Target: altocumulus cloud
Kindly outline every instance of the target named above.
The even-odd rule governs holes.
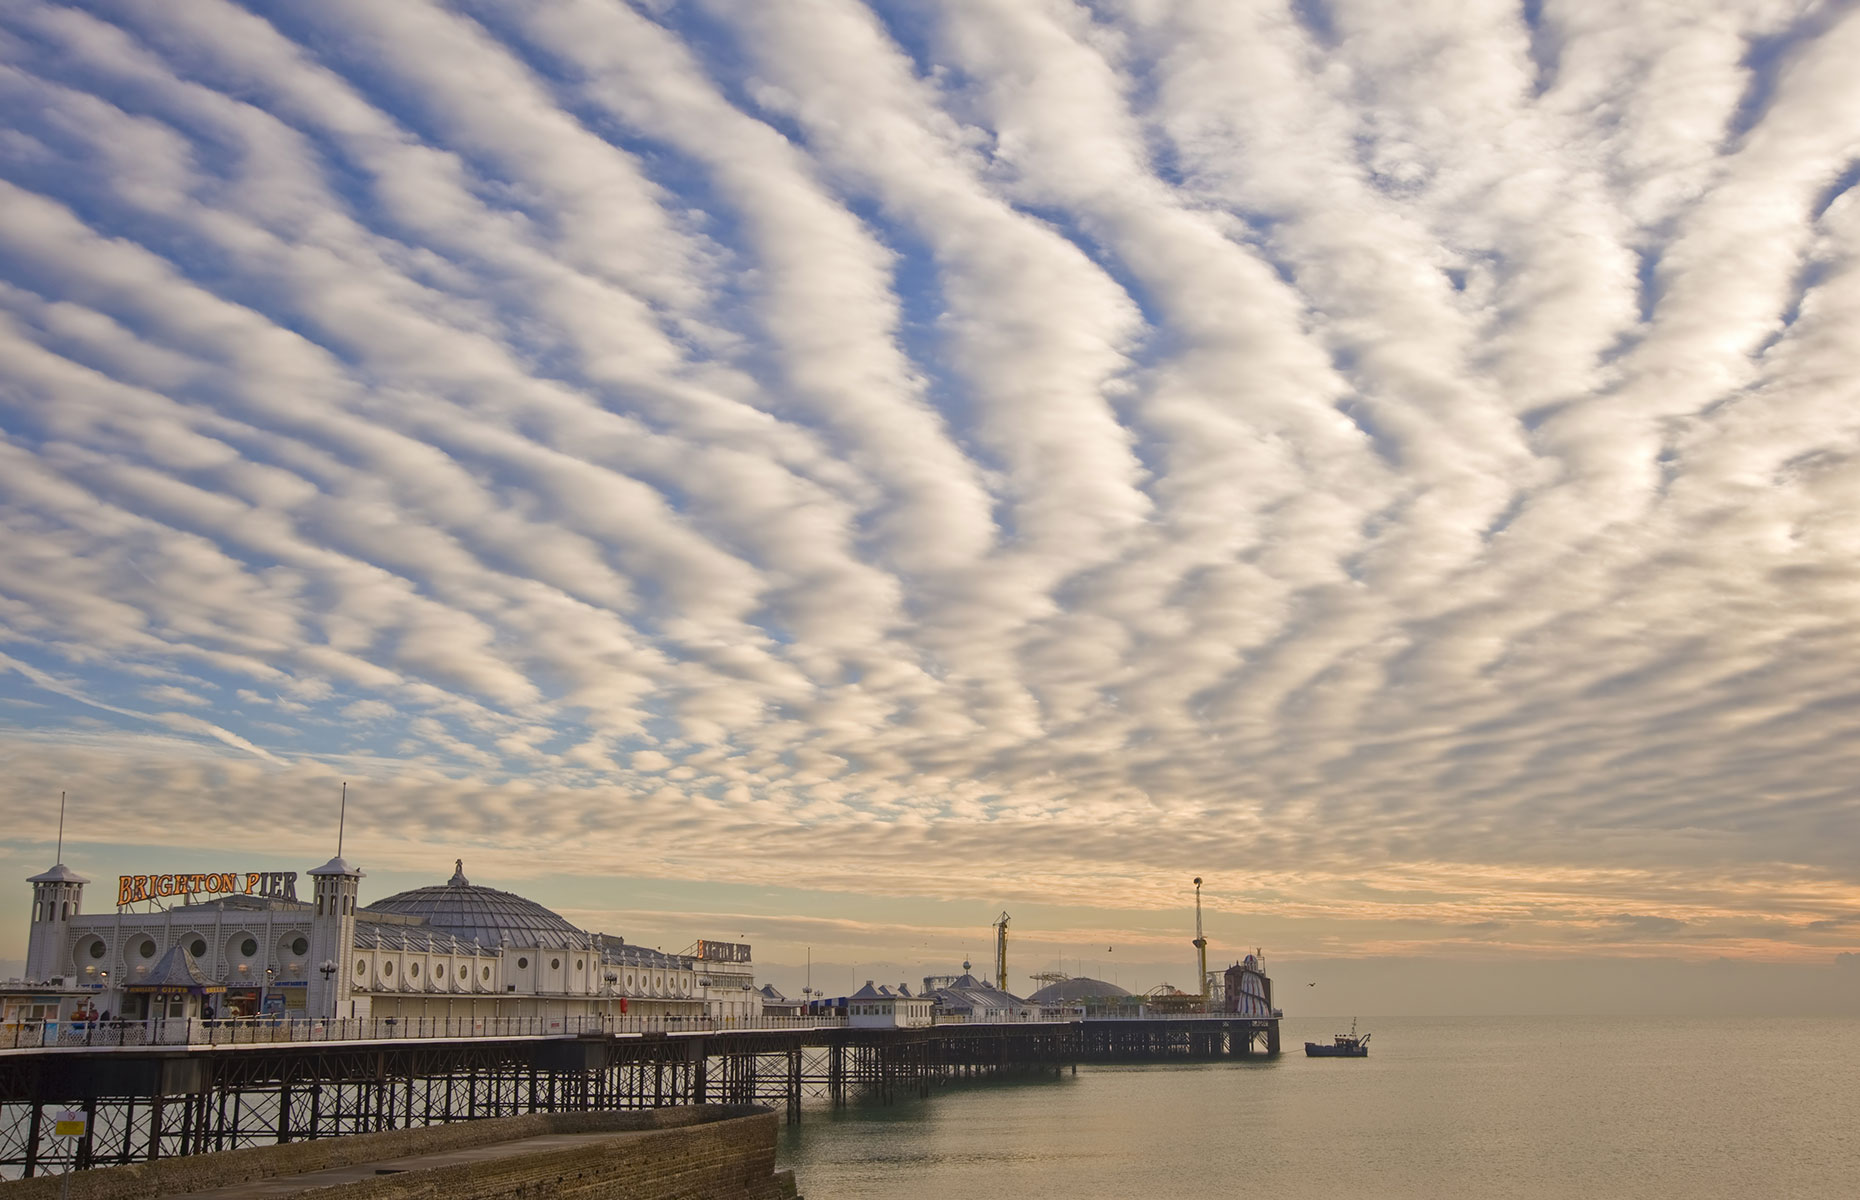
[[[1855,951],[1860,631],[1860,8],[1808,0],[1453,2],[720,0],[57,4],[17,0],[0,23],[0,662],[14,796],[70,789],[98,817],[120,798],[240,837],[242,796],[326,796],[336,777],[369,780],[360,821],[380,860],[427,845],[495,847],[513,869],[540,870],[571,839],[590,868],[689,877],[725,860],[744,878],[947,898],[980,892],[1138,909],[1170,902],[1185,871],[1221,876],[1228,911],[1284,921],[1290,947],[1623,949],[1826,957]]]

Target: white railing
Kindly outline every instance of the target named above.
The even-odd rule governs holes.
[[[391,1017],[318,1020],[296,1017],[266,1016],[243,1018],[152,1018],[144,1020],[8,1022],[0,1026],[0,1050],[54,1047],[108,1047],[154,1045],[226,1045],[303,1042],[462,1038],[557,1037],[587,1035],[671,1034],[737,1030],[797,1030],[844,1027],[842,1016],[825,1015],[731,1018],[625,1015],[505,1017]]]
[[[611,1036],[766,1030],[803,1030],[846,1028],[847,1018],[831,1012],[805,1015],[725,1018],[627,1015],[500,1017],[378,1017],[323,1020],[278,1016],[90,1021],[19,1021],[0,1024],[0,1050],[161,1045],[230,1045],[305,1042],[473,1038],[560,1037],[601,1034]],[[931,1025],[1067,1024],[1087,1020],[1225,1020],[1266,1018],[1247,1014],[1156,1012],[1144,1005],[1131,1012],[1102,1012],[1089,1015],[1070,1009],[989,1010],[978,1014],[934,1014]]]

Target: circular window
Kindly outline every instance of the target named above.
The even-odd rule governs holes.
[[[297,936],[290,944],[290,949],[291,953],[299,956],[306,954],[309,948],[309,942],[304,936]]]
[[[390,962],[382,964],[381,972],[384,977],[390,977],[393,973],[393,968],[394,964]]]
[[[258,945],[255,939],[247,937],[240,943],[240,952],[242,956],[249,958],[257,954]]]
[[[491,973],[488,966],[481,968],[481,978],[487,982],[490,978]]]
[[[420,966],[418,963],[410,964],[409,971],[409,976],[417,978],[420,972]]]
[[[517,965],[519,969],[527,969],[529,964],[527,957],[519,957],[517,961]]]
[[[89,956],[93,959],[100,959],[104,957],[106,953],[106,946],[100,941],[93,941],[89,947]]]
[[[551,970],[560,969],[560,959],[551,959],[550,964]]]
[[[468,975],[468,967],[461,965],[458,969],[458,977],[461,981],[467,979]]]
[[[156,952],[156,947],[154,941],[145,938],[140,944],[138,948],[138,952],[141,957],[145,959],[153,958]]]
[[[188,952],[195,958],[203,958],[208,950],[205,941],[199,938],[195,938],[188,944]]]
[[[580,959],[576,959],[575,968],[578,971],[584,969],[584,960]]]
[[[367,964],[365,960],[357,960],[355,967],[355,974],[359,977],[365,976]]]
[[[635,984],[635,978],[632,974],[626,975],[626,986],[631,989]]]

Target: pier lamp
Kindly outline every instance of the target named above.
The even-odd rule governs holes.
[[[332,960],[326,959],[318,969],[325,979],[326,984],[337,970],[337,964]]]

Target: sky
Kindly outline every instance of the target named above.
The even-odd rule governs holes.
[[[59,793],[70,798],[63,858],[107,888],[123,872],[309,868],[342,843],[377,895],[467,873],[649,945],[742,937],[771,965],[942,972],[991,958],[989,923],[1011,912],[1015,967],[1192,985],[1192,877],[1200,876],[1215,960],[1261,945],[1275,964],[1455,962],[1466,970],[1767,965],[1860,996],[1860,4],[1814,0],[529,0],[0,2],[0,867],[21,878],[54,859]],[[23,954],[27,888],[0,902],[0,958]]]

